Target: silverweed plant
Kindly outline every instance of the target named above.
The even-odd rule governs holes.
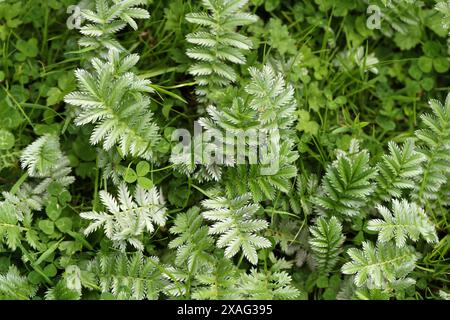
[[[449,299],[450,183],[449,1],[440,0],[407,1],[337,0],[291,1],[267,0],[77,0],[29,1],[4,0],[0,2],[0,42],[2,49],[0,75],[0,299],[95,300],[229,299],[407,300]]]

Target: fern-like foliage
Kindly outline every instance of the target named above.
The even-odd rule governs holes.
[[[251,77],[250,83],[246,86],[245,90],[252,97],[248,105],[257,112],[257,118],[260,125],[259,129],[286,129],[291,127],[296,119],[295,110],[296,112],[296,106],[294,98],[294,88],[285,82],[283,74],[276,72],[270,64],[266,64],[262,69],[251,67],[249,70]]]
[[[29,176],[35,178],[40,178],[39,184],[35,185],[33,192],[35,194],[45,194],[48,187],[52,182],[56,182],[63,187],[66,187],[75,181],[74,177],[70,175],[71,169],[69,165],[70,163],[68,159],[61,150],[58,136],[50,134],[46,134],[33,142],[24,149],[20,159],[22,168],[27,170]]]
[[[414,280],[406,276],[415,268],[415,264],[419,257],[413,248],[408,246],[398,247],[391,242],[384,244],[378,243],[376,247],[369,241],[364,241],[361,249],[351,248],[347,251],[351,259],[351,261],[344,264],[341,271],[345,274],[355,274],[354,282],[358,287],[365,286],[371,289],[386,289],[390,287],[414,284]]]
[[[5,200],[0,203],[0,243],[5,243],[13,251],[18,248],[22,241],[26,241],[31,248],[38,249],[43,248],[39,238],[38,233],[32,226],[33,220],[33,213],[41,211],[45,202],[48,198],[47,192],[39,192],[29,184],[25,183],[15,194],[8,192],[3,193]]]
[[[336,299],[339,300],[390,300],[391,292],[385,290],[377,289],[369,289],[365,287],[357,287],[354,282],[354,276],[346,276],[341,284],[339,293],[337,295]]]
[[[201,26],[201,30],[190,34],[186,36],[187,41],[195,46],[188,49],[187,55],[198,62],[191,66],[189,71],[196,79],[199,86],[195,92],[201,97],[205,97],[216,88],[222,87],[236,81],[237,75],[230,63],[237,64],[245,64],[246,60],[243,52],[251,49],[252,44],[249,38],[235,31],[237,27],[244,26],[253,23],[257,20],[257,16],[241,11],[247,5],[248,0],[202,0],[203,6],[209,10],[209,13],[202,12],[196,13],[191,13],[186,16],[188,22]]]
[[[401,148],[395,142],[389,142],[389,155],[384,155],[378,166],[379,174],[377,178],[377,186],[376,195],[381,199],[385,201],[389,200],[391,197],[400,198],[402,197],[403,190],[411,190],[415,188],[418,179],[422,173],[422,169],[421,164],[425,159],[423,155],[415,150],[414,141],[413,139],[407,139]]]
[[[162,276],[158,266],[160,261],[155,257],[145,257],[139,252],[135,252],[129,257],[124,253],[111,253],[107,254],[99,253],[95,259],[91,261],[88,267],[88,271],[94,275],[94,280],[104,293],[112,293],[116,299],[123,300],[139,300],[146,299],[153,300],[158,299],[160,293],[167,283]]]
[[[18,223],[18,219],[15,213],[13,205],[7,202],[2,202],[0,205],[0,243],[6,243],[7,247],[12,250],[16,250],[17,246],[20,244],[21,240],[22,227]]]
[[[73,92],[64,97],[67,103],[81,107],[75,120],[75,124],[80,126],[91,123],[95,125],[90,138],[91,144],[95,145],[101,143],[104,149],[108,151],[114,146],[118,146],[124,156],[129,154],[136,157],[140,157],[151,160],[153,156],[153,148],[159,139],[158,126],[152,121],[153,115],[149,108],[150,100],[145,94],[154,91],[148,86],[151,81],[139,78],[129,70],[139,61],[138,55],[132,54],[122,58],[118,52],[110,51],[106,60],[95,58],[91,60],[94,71],[93,73],[79,69],[75,72],[78,82],[80,91]]]
[[[292,126],[296,118],[295,114],[296,106],[293,95],[294,91],[291,85],[287,84],[282,74],[278,72],[269,64],[260,69],[254,68],[249,69],[251,76],[250,82],[245,88],[243,95],[247,94],[247,100],[240,97],[233,97],[231,105],[211,106],[207,107],[208,117],[201,118],[199,122],[208,134],[215,137],[221,147],[216,149],[216,154],[223,154],[223,164],[234,169],[228,169],[226,180],[237,181],[231,177],[239,176],[238,180],[247,186],[243,192],[251,191],[255,203],[268,199],[273,200],[278,192],[288,193],[292,187],[290,180],[298,174],[295,163],[299,156],[294,150]]]
[[[354,300],[386,300],[386,301],[390,299],[392,293],[388,291],[379,289],[370,289],[363,287],[361,288],[357,288],[354,292],[354,294],[352,298]],[[399,288],[404,284],[399,284],[395,287]],[[409,286],[408,281],[407,281],[404,285]]]
[[[290,206],[294,213],[298,214],[302,211],[307,215],[313,212],[313,195],[315,195],[319,186],[319,181],[316,174],[307,174],[303,173],[297,177],[296,188],[290,191],[289,195],[289,202]]]
[[[345,239],[344,235],[342,233],[342,225],[334,215],[330,220],[328,220],[322,217],[317,220],[314,226],[310,227],[311,237],[309,242],[318,271],[323,274],[328,274],[332,271],[336,264],[340,253],[342,245]]]
[[[283,259],[276,260],[273,253],[269,255],[269,259],[275,262],[267,272],[260,272],[253,268],[249,274],[242,274],[241,278],[238,283],[236,290],[242,299],[261,300],[288,300],[295,299],[301,293],[298,289],[292,286],[292,277],[283,269],[289,269],[292,267],[292,263],[288,262]]]
[[[98,211],[94,211],[84,212],[80,214],[82,218],[93,221],[85,230],[85,234],[90,234],[103,226],[105,234],[120,249],[125,250],[128,243],[139,250],[143,250],[142,236],[146,232],[150,233],[154,232],[156,226],[164,226],[166,221],[166,209],[164,206],[164,200],[159,194],[158,190],[154,187],[148,191],[139,186],[135,187],[134,200],[124,182],[118,186],[118,200],[106,191],[100,191],[100,197],[101,201],[106,208],[108,212]]]
[[[296,298],[299,294],[299,290],[291,286],[291,276],[285,271],[271,272],[269,275],[262,272],[258,272],[256,269],[252,269],[250,273],[243,275],[239,283],[238,289],[243,299],[256,300],[291,300]]]
[[[378,219],[373,219],[368,222],[368,229],[374,231],[378,231],[378,241],[381,243],[385,243],[395,238],[396,247],[404,247],[406,244],[407,237],[416,242],[421,235],[428,243],[436,243],[438,239],[434,225],[430,221],[423,209],[414,203],[410,203],[405,200],[398,201],[394,199],[392,202],[392,212],[384,206],[378,205],[377,208],[384,220]]]
[[[298,154],[291,150],[292,146],[289,141],[285,141],[281,143],[281,145],[276,147],[272,154],[279,152],[278,156],[272,159],[273,162],[266,166],[256,165],[251,165],[248,171],[246,180],[250,191],[255,202],[260,202],[267,199],[274,200],[279,190],[284,193],[288,193],[292,187],[291,179],[297,175],[297,169],[294,163],[298,158]],[[276,168],[272,171],[271,167]],[[266,173],[270,171],[270,175]]]
[[[48,134],[39,138],[25,148],[22,153],[21,160],[21,166],[26,169],[29,177],[34,178],[33,181],[25,182],[16,190],[2,193],[4,200],[0,202],[0,242],[5,242],[11,250],[16,250],[23,239],[33,248],[38,249],[40,246],[39,238],[36,231],[32,229],[33,213],[41,210],[49,196],[48,189],[52,183],[58,183],[63,189],[75,181],[74,177],[69,175],[71,171],[68,158],[61,152],[58,136]]]
[[[205,219],[216,222],[209,228],[209,233],[215,235],[220,235],[216,245],[220,248],[226,247],[225,252],[225,256],[230,258],[237,254],[241,248],[244,255],[252,264],[257,264],[258,260],[257,249],[271,247],[270,241],[263,237],[254,233],[268,228],[268,223],[264,220],[255,218],[255,214],[258,210],[259,206],[250,202],[252,196],[248,193],[230,200],[224,197],[218,197],[213,199],[205,200],[202,203],[207,210],[202,213]]]
[[[178,214],[173,227],[169,231],[178,236],[169,243],[169,248],[177,248],[177,253],[175,263],[179,267],[187,265],[189,271],[193,273],[205,265],[212,264],[211,249],[213,246],[213,240],[209,234],[208,236],[208,227],[203,225],[203,218],[198,207],[193,207],[185,213]]]
[[[369,165],[369,153],[365,150],[360,150],[359,143],[353,139],[348,153],[340,152],[337,158],[327,169],[321,187],[323,195],[318,196],[315,200],[315,203],[322,207],[332,214],[338,214],[344,217],[354,217],[362,214],[360,209],[366,205],[367,198],[373,193],[374,189],[373,179],[376,177],[377,170]]]
[[[416,136],[425,147],[420,150],[426,159],[423,170],[423,173],[417,185],[416,191],[413,195],[413,198],[422,203],[428,200],[436,199],[438,192],[444,184],[448,182],[450,171],[450,94],[448,94],[443,106],[438,100],[430,100],[429,104],[432,110],[433,114],[426,114],[421,116],[422,121],[426,127],[416,131]]]
[[[114,39],[113,35],[124,28],[128,24],[136,31],[137,25],[134,19],[148,19],[150,16],[147,10],[137,7],[146,3],[146,0],[114,0],[111,6],[109,0],[95,0],[95,11],[85,9],[81,11],[82,16],[90,22],[82,27],[80,31],[84,36],[79,41],[80,46],[86,47],[91,49],[106,48],[119,51],[124,49],[117,40]]]
[[[260,202],[266,200],[274,200],[280,191],[287,194],[292,188],[292,184],[291,179],[297,175],[297,169],[293,164],[298,157],[298,154],[290,149],[292,145],[288,142],[284,141],[272,152],[279,152],[278,156],[273,159],[273,163],[267,166],[259,164],[245,165],[240,165],[234,168],[228,169],[224,178],[225,185],[229,194],[235,196],[250,191],[252,197],[255,202]],[[271,166],[275,168],[272,172]],[[272,174],[267,174],[269,172]]]
[[[273,240],[275,244],[279,246],[282,252],[289,256],[293,256],[295,253],[297,266],[303,264],[308,254],[306,250],[308,247],[308,242],[309,232],[307,228],[305,228],[301,221],[297,219],[292,219],[288,217],[281,218],[274,218],[270,228],[267,233]],[[270,214],[272,210],[268,209],[268,213]]]
[[[46,134],[33,142],[24,149],[21,156],[21,162],[22,168],[26,169],[30,177],[41,177],[48,176],[61,159],[63,156],[60,148],[58,136],[54,135]]]
[[[215,129],[221,132],[225,130],[229,131],[229,134],[241,134],[248,130],[257,130],[259,127],[259,122],[257,119],[257,113],[245,101],[243,97],[236,93],[237,96],[232,99],[231,104],[226,101],[222,102],[223,107],[211,105],[207,108],[208,117],[203,117],[199,119],[199,123],[206,129]]]
[[[290,180],[297,175],[297,170],[294,164],[299,155],[294,150],[294,133],[291,127],[296,119],[295,113],[296,107],[293,95],[294,91],[291,85],[287,84],[282,74],[274,70],[272,66],[268,65],[260,69],[250,68],[251,79],[242,96],[236,95],[225,101],[220,101],[217,106],[210,105],[207,109],[208,116],[200,118],[199,123],[205,130],[205,136],[214,137],[214,144],[203,141],[195,141],[191,152],[183,152],[172,157],[171,161],[179,166],[180,170],[195,177],[204,176],[203,180],[220,179],[223,175],[224,167],[233,167],[238,169],[230,169],[229,175],[239,175],[246,188],[243,193],[250,191],[256,203],[266,199],[273,200],[278,191],[288,193],[292,186]],[[215,154],[210,157],[204,154]]]
[[[277,72],[269,63],[261,68],[250,67],[249,71],[251,78],[248,85],[245,87],[245,91],[248,95],[248,103],[243,99],[244,93],[240,94],[232,99],[231,105],[217,106],[210,105],[207,110],[210,118],[202,118],[198,121],[207,130],[218,130],[221,132],[228,132],[233,135],[241,135],[250,130],[258,130],[270,133],[273,130],[281,130],[281,134],[286,140],[290,135],[286,135],[284,130],[290,129],[297,118],[295,114],[296,106],[293,87],[285,81],[284,76],[281,72]]]
[[[216,262],[213,268],[211,268],[205,272],[197,274],[194,279],[198,282],[198,284],[193,291],[192,296],[193,299],[204,300],[230,300],[239,298],[239,296],[236,292],[236,281],[239,276],[239,271],[233,263],[229,259],[223,258]]]
[[[81,293],[67,287],[65,281],[61,280],[56,285],[46,291],[45,298],[47,300],[79,300],[81,297]]]
[[[266,132],[269,138],[279,133],[279,141],[274,143],[268,140],[267,153],[260,155],[260,163],[256,165],[252,164],[248,171],[248,186],[252,194],[255,201],[259,202],[265,199],[274,199],[277,191],[288,193],[292,187],[290,179],[297,175],[297,169],[294,162],[298,159],[298,155],[294,150],[294,146],[291,139],[291,134],[290,130],[296,118],[295,114],[296,108],[294,97],[294,88],[286,83],[282,74],[275,71],[271,65],[266,65],[262,69],[250,68],[251,80],[250,84],[246,86],[246,91],[250,96],[249,107],[256,112],[255,120],[257,121],[259,132]]]
[[[43,203],[43,194],[35,192],[35,190],[30,184],[26,183],[14,194],[10,192],[3,192],[2,194],[5,199],[0,205],[5,211],[1,216],[6,217],[9,215],[6,211],[14,211],[14,215],[18,221],[23,221],[26,226],[28,226],[31,224],[32,214],[33,211],[40,211],[42,207]],[[11,209],[7,210],[9,206]]]
[[[101,149],[97,152],[98,158],[98,165],[101,170],[102,174],[102,178],[106,180],[111,179],[114,185],[118,186],[122,180],[123,172],[127,169],[121,164],[122,158],[116,150],[112,149],[108,151]]]
[[[33,297],[34,297],[37,291],[37,287],[29,283],[26,277],[22,276],[19,271],[16,267],[12,265],[6,274],[0,274],[0,300],[7,300],[11,299],[18,300],[28,300]]]

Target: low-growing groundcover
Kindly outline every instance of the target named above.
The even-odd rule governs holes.
[[[449,299],[450,116],[449,72],[450,1],[441,0],[316,0],[312,1],[250,0],[4,0],[0,2],[0,299]]]

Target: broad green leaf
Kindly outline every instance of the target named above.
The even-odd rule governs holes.
[[[0,129],[0,150],[8,150],[14,147],[15,143],[15,139],[14,135],[10,132],[6,130],[2,129]]]
[[[137,164],[136,169],[137,176],[142,177],[146,176],[147,174],[150,170],[150,166],[148,162],[146,161],[141,161]]]
[[[52,221],[48,220],[40,220],[38,224],[39,229],[41,229],[44,233],[48,235],[52,235],[54,232],[54,224]]]
[[[59,218],[55,223],[56,227],[62,232],[67,232],[71,230],[72,228],[72,220],[68,217],[61,217],[63,218]]]

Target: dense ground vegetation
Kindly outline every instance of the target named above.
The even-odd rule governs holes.
[[[275,0],[0,0],[0,299],[450,299],[450,235],[450,97],[449,93],[450,1],[440,0],[313,0],[309,1]],[[262,133],[268,138],[255,147],[248,132]],[[257,160],[250,155],[258,147]]]

